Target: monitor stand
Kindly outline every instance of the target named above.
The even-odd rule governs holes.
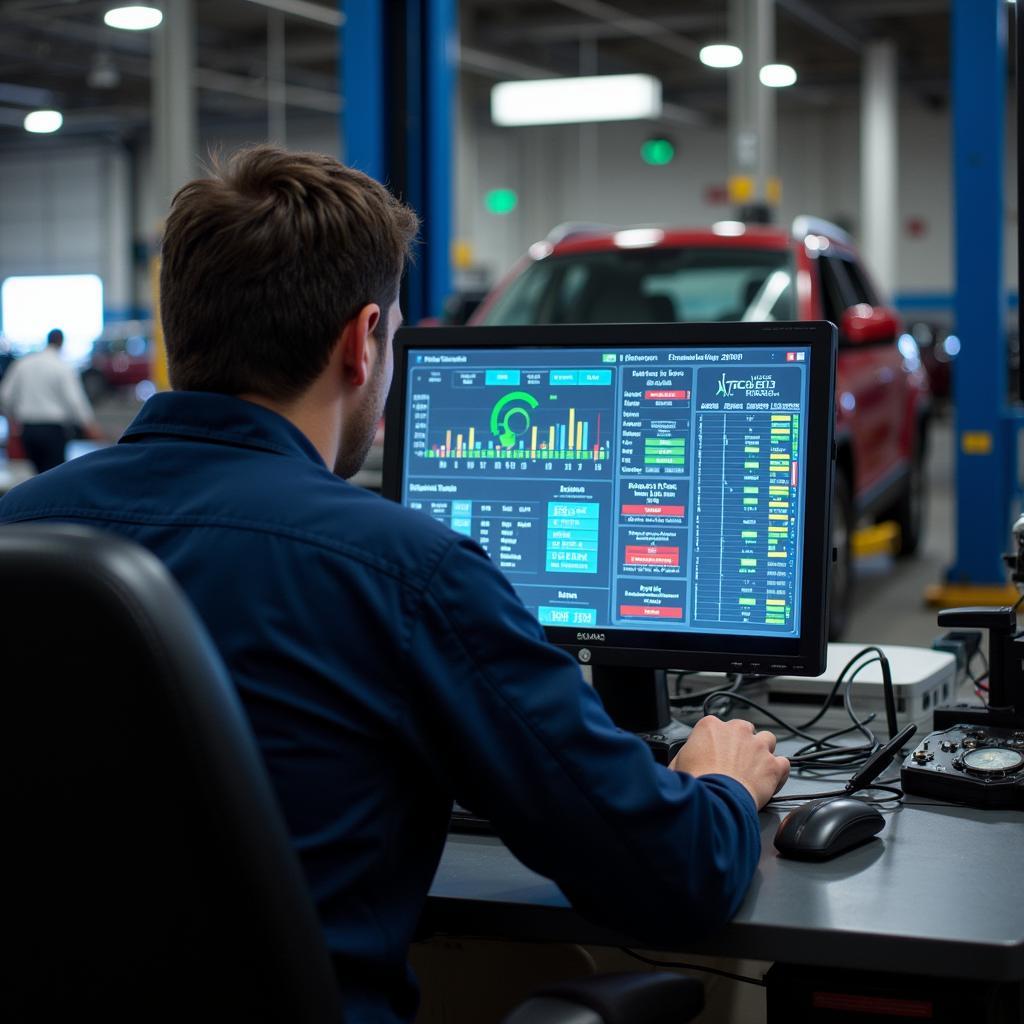
[[[592,667],[592,682],[612,720],[622,729],[635,733],[648,744],[656,760],[663,764],[669,764],[690,734],[691,728],[671,718],[666,674],[666,670],[637,667],[600,665]]]

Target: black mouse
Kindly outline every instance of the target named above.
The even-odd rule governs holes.
[[[886,821],[877,810],[859,799],[841,797],[811,801],[791,811],[781,822],[775,835],[774,844],[781,855],[798,859],[821,860],[829,859],[865,842],[879,833]]]

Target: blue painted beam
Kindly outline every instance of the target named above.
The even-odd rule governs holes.
[[[428,102],[425,127],[428,157],[426,203],[432,223],[431,257],[426,266],[426,303],[431,315],[440,315],[445,299],[452,290],[451,267],[453,220],[455,105],[457,90],[457,0],[430,0],[426,19],[425,88]]]
[[[342,124],[346,162],[383,181],[422,217],[421,243],[416,261],[409,267],[402,293],[406,321],[414,324],[426,316],[438,316],[451,289],[451,249],[456,35],[456,0],[340,0],[345,19],[341,31],[342,86],[344,93]]]
[[[1007,354],[1004,323],[1006,304],[1003,264],[1004,126],[1007,82],[1006,47],[1006,4],[1001,0],[954,0],[952,7],[956,301],[956,329],[963,346],[954,366],[954,391],[956,407],[956,561],[947,573],[950,582],[984,585],[1004,583],[1006,577],[1000,556],[1009,543],[1016,435],[1007,407]]]
[[[380,0],[338,0],[344,19],[339,31],[339,47],[341,55],[341,84],[342,90],[341,135],[344,147],[343,158],[346,163],[363,171],[377,180],[385,180],[387,168],[385,116],[386,102],[384,27],[384,3]]]

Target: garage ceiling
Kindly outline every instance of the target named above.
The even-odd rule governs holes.
[[[495,78],[647,71],[662,79],[671,117],[695,121],[724,121],[726,105],[725,76],[700,64],[695,54],[702,44],[725,39],[727,0],[462,0],[460,6],[462,69],[468,87],[481,90]],[[150,35],[106,28],[101,19],[111,0],[0,0],[0,145],[28,142],[20,125],[25,112],[35,106],[54,106],[65,112],[65,134],[112,136],[130,141],[149,132]],[[197,0],[199,116],[207,133],[226,121],[256,132],[266,123],[268,40],[284,26],[288,121],[334,118],[338,111],[336,5],[318,0]],[[867,41],[884,36],[897,41],[902,92],[937,107],[948,97],[949,51],[949,0],[777,0],[777,60],[792,64],[801,75],[797,86],[785,91],[785,103],[823,107],[857,101],[861,51]]]

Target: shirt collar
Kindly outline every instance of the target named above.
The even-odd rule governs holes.
[[[121,437],[118,443],[131,443],[153,435],[172,436],[265,450],[285,455],[301,455],[320,465],[325,465],[322,458],[308,437],[286,418],[260,405],[232,396],[216,393],[179,391],[159,393],[149,398]]]

